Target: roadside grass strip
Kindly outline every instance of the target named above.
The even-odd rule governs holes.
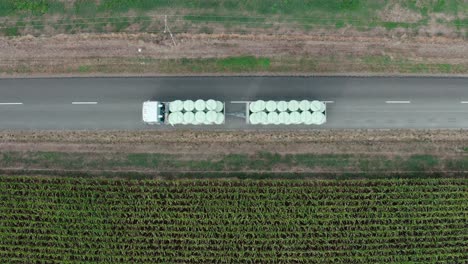
[[[83,65],[75,67],[64,67],[64,62],[58,61],[49,62],[41,60],[18,61],[14,63],[0,65],[0,72],[29,74],[34,73],[76,73],[80,74],[99,73],[119,73],[123,72],[134,73],[152,73],[156,67],[158,72],[167,74],[212,73],[277,73],[281,74],[288,73],[308,73],[312,72],[333,73],[353,72],[398,73],[413,74],[417,73],[430,74],[463,74],[468,72],[468,63],[454,64],[445,64],[435,63],[428,60],[423,62],[412,59],[393,59],[387,56],[372,56],[371,60],[368,56],[349,56],[341,58],[334,56],[326,56],[312,55],[308,57],[288,56],[257,57],[253,56],[231,56],[223,58],[185,58],[163,59],[149,57],[117,58],[88,58],[84,59],[76,58],[76,62],[83,60]]]
[[[232,154],[208,156],[154,153],[84,153],[50,152],[6,152],[0,152],[0,172],[14,174],[59,174],[64,176],[105,174],[109,176],[140,174],[150,177],[157,175],[161,177],[178,178],[215,178],[223,177],[246,178],[369,178],[392,177],[427,177],[427,175],[439,175],[450,173],[454,176],[462,176],[468,174],[468,156],[441,157],[425,154],[401,155],[386,156],[382,155],[348,154],[282,154],[267,152],[259,152],[255,154]]]

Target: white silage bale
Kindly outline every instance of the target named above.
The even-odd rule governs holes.
[[[216,101],[216,110],[214,111],[218,112],[222,112],[224,108],[224,104],[220,101]]]
[[[268,116],[266,112],[262,111],[263,112],[258,112],[258,121],[259,123],[264,125],[268,124]]]
[[[204,100],[200,99],[196,101],[195,102],[195,110],[198,111],[204,111],[206,108],[206,102]]]
[[[268,115],[268,123],[271,124],[279,124],[279,122],[278,113],[274,112],[269,112]]]
[[[285,101],[281,101],[277,102],[277,110],[280,112],[284,112],[288,110],[288,103]]]
[[[217,113],[217,117],[215,123],[218,125],[220,125],[224,123],[224,118],[225,120],[224,114],[221,113]]]
[[[310,102],[307,100],[303,100],[299,102],[299,109],[302,111],[308,111],[310,108]]]
[[[273,112],[277,110],[277,103],[274,101],[270,100],[266,102],[265,108],[267,112]]]
[[[184,114],[181,112],[176,112],[175,114],[174,112],[176,119],[177,123],[180,124],[183,122]]]
[[[298,111],[299,107],[299,102],[295,100],[292,100],[288,102],[288,107],[289,111],[293,112]]]
[[[176,100],[174,101],[169,103],[169,111],[172,112],[178,112],[183,110],[183,102],[180,100]]]
[[[195,113],[195,119],[196,123],[201,124],[203,124],[204,123],[206,119],[206,115],[205,112],[201,111]]]
[[[295,111],[294,111],[290,113],[290,120],[291,124],[300,124],[301,122],[301,117],[299,112]]]
[[[255,125],[259,124],[259,120],[258,115],[260,114],[256,113],[251,113],[249,117],[249,123]]]
[[[208,111],[216,111],[217,106],[217,102],[215,100],[211,99],[210,99],[206,101],[206,107]]]
[[[174,124],[176,120],[175,121],[175,117],[174,113],[170,113],[168,116],[168,123],[172,125]]]
[[[256,106],[256,112],[260,112],[265,110],[266,105],[265,101],[261,100],[258,100],[255,102]]]
[[[187,111],[193,111],[195,107],[195,103],[191,100],[185,100],[184,103],[184,110]]]
[[[258,112],[257,108],[257,104],[254,100],[254,102],[252,102],[249,104],[249,108],[250,112],[254,113]]]
[[[201,123],[197,121],[195,117],[192,123],[192,125],[198,125]],[[196,116],[196,112],[195,111],[194,116]]]
[[[319,110],[320,112],[324,112],[326,110],[326,106],[325,103],[320,101],[320,106]]]
[[[289,125],[290,123],[290,114],[287,112],[280,112],[278,116],[279,122],[281,124]]]
[[[193,124],[195,117],[194,113],[192,112],[185,112],[184,115],[183,120],[184,118],[184,123],[187,124]]]
[[[313,124],[320,125],[324,124],[326,120],[326,116],[323,113],[319,112],[313,112],[312,115]]]
[[[208,122],[213,123],[215,122],[217,117],[217,113],[214,111],[209,111],[206,113],[206,117],[205,117]]]
[[[311,124],[312,114],[310,111],[303,111],[301,114],[301,123],[306,124]]]
[[[183,122],[183,114],[180,112],[170,113],[168,119],[169,119],[169,123],[173,125],[180,124],[184,123]]]
[[[315,112],[320,111],[321,108],[323,103],[319,102],[321,101],[315,100],[311,102],[310,105],[310,109]]]

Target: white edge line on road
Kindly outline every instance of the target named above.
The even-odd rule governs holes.
[[[384,101],[388,104],[407,104],[411,103],[411,101]]]
[[[0,103],[0,105],[23,105],[23,103],[19,102],[16,102],[12,103]]]
[[[98,104],[98,102],[72,102],[72,104],[79,105],[87,105],[94,104]]]

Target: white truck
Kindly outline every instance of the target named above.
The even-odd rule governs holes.
[[[268,101],[258,100],[251,102],[247,102],[246,109],[246,120],[247,124],[259,125],[300,125],[298,124],[307,125],[323,125],[326,121],[326,103],[316,100],[302,100],[276,101],[270,100]]]
[[[142,112],[142,118],[144,123],[151,125],[161,124],[180,125],[220,125],[225,123],[225,103],[223,102],[211,99],[207,100],[200,99],[196,100],[177,100],[169,102],[153,101],[147,101],[143,103]]]

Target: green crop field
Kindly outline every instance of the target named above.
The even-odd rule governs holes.
[[[75,262],[164,263],[412,263],[463,263],[468,257],[468,179],[402,179],[338,181],[334,180],[312,181],[228,181],[186,180],[180,181],[87,179],[71,178],[17,177],[2,176],[0,180],[0,262],[35,263]]]

